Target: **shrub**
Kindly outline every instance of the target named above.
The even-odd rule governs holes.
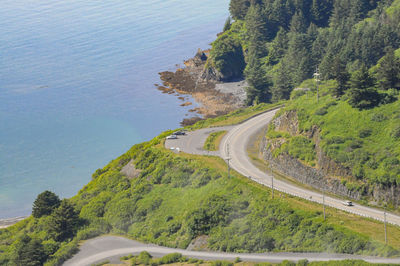
[[[323,107],[318,109],[315,111],[316,116],[317,115],[322,116],[328,113],[328,112],[326,107]]]
[[[371,116],[371,120],[375,122],[381,122],[388,119],[384,114],[380,113],[373,113]]]
[[[400,137],[400,125],[397,125],[396,127],[392,129],[391,134],[392,137],[396,139],[399,139]]]
[[[217,260],[219,261],[215,261],[211,262],[211,266],[231,266],[235,265],[231,262],[227,261]]]
[[[372,130],[368,128],[365,128],[360,130],[358,135],[359,135],[360,138],[365,138],[370,136],[372,132]]]
[[[137,263],[147,265],[151,262],[152,256],[149,252],[145,251],[142,251],[137,257]]]
[[[172,254],[168,254],[162,257],[159,261],[160,264],[169,264],[173,263],[180,262],[182,258],[182,254],[180,253],[170,253]]]

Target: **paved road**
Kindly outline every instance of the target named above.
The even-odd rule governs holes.
[[[225,159],[230,157],[230,163],[231,167],[241,174],[250,178],[256,182],[271,187],[272,185],[272,176],[259,170],[251,161],[247,153],[247,147],[251,137],[261,131],[273,118],[277,110],[274,110],[258,116],[234,127],[227,133],[221,142],[220,147],[220,151],[221,157]],[[347,206],[343,205],[343,200],[327,196],[325,196],[325,204],[329,206],[359,215],[383,221],[384,216],[382,211],[372,208],[359,205],[351,206]],[[323,200],[322,194],[302,188],[281,180],[274,179],[274,189],[296,196],[322,204]],[[392,224],[399,225],[400,227],[400,216],[389,213],[387,213],[387,221]]]
[[[259,170],[251,161],[247,153],[247,146],[254,135],[265,129],[274,116],[277,110],[274,110],[257,116],[239,125],[215,128],[210,128],[202,129],[190,132],[185,136],[181,136],[177,139],[172,140],[168,140],[164,143],[166,148],[179,148],[179,150],[187,153],[203,155],[214,155],[222,157],[224,159],[230,157],[230,164],[233,169],[259,183],[269,187],[272,187],[272,176]],[[382,210],[356,204],[355,206],[347,206],[343,205],[343,200],[329,196],[325,196],[325,205],[362,216],[382,221],[385,219]],[[298,187],[291,183],[280,180],[274,179],[274,189],[315,202],[323,204],[323,195],[317,192]],[[216,152],[212,152],[204,151],[202,147],[209,134],[221,130],[229,131],[222,140],[220,146],[220,151]],[[387,222],[396,225],[400,225],[400,216],[391,213],[387,213]]]
[[[231,130],[234,126],[224,126],[226,127],[207,128],[189,132],[185,135],[179,135],[177,139],[167,139],[165,142],[165,147],[168,149],[172,149],[176,150],[177,148],[181,151],[192,154],[203,155],[211,155],[220,156],[220,151],[207,151],[202,148],[207,138],[211,133],[219,131],[227,131]]]
[[[108,260],[113,263],[118,263],[120,257],[131,254],[137,255],[142,251],[147,251],[155,257],[161,257],[167,254],[178,252],[185,256],[195,258],[206,260],[233,260],[238,257],[245,261],[264,262],[268,262],[277,263],[286,260],[296,261],[304,259],[311,261],[322,261],[352,259],[360,259],[374,263],[387,263],[400,264],[400,258],[392,259],[349,255],[337,254],[313,253],[255,253],[251,254],[245,253],[231,253],[209,252],[190,251],[181,249],[168,248],[155,245],[144,244],[139,242],[120,237],[112,236],[102,236],[86,241],[81,247],[79,253],[69,260],[64,263],[64,266],[86,266],[101,262]]]

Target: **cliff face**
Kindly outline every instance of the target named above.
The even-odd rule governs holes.
[[[400,206],[400,187],[381,188],[380,186],[364,183],[357,181],[353,178],[351,169],[345,167],[328,157],[323,151],[320,144],[321,140],[319,128],[314,126],[308,132],[300,132],[296,111],[289,111],[274,119],[271,123],[276,131],[289,133],[291,136],[302,135],[312,139],[315,144],[316,166],[312,167],[304,164],[297,159],[291,156],[287,152],[282,152],[277,155],[274,151],[282,146],[286,141],[284,138],[273,138],[275,139],[264,138],[260,151],[263,157],[269,164],[271,168],[285,175],[293,178],[304,184],[309,185],[317,189],[326,191],[358,200],[364,196],[368,198],[373,202],[385,201],[389,201],[395,206]],[[346,184],[348,181],[357,182],[360,186],[356,187]]]

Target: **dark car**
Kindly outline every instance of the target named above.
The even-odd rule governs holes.
[[[185,135],[187,134],[183,131],[177,131],[172,134],[174,135]]]

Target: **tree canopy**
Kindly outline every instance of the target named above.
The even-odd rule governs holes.
[[[46,190],[38,195],[36,199],[33,204],[32,213],[32,214],[35,218],[39,218],[42,216],[51,214],[55,208],[56,209],[60,204],[60,200],[58,196],[54,193],[50,191]]]

